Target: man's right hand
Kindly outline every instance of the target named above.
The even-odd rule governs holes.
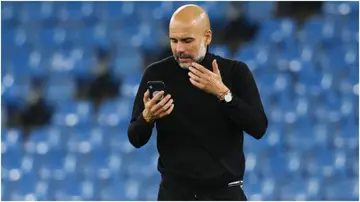
[[[164,93],[164,91],[162,91],[158,93],[151,99],[149,97],[150,93],[148,89],[144,95],[143,102],[144,100],[144,109],[143,113],[142,113],[145,120],[150,123],[159,118],[162,118],[168,115],[172,112],[174,108],[173,99],[170,99],[171,95],[169,94],[163,98],[160,102],[156,103],[161,97]]]

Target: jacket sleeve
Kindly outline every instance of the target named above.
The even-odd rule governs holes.
[[[132,115],[128,129],[128,137],[130,142],[134,147],[139,148],[145,145],[149,140],[151,136],[153,127],[154,127],[154,123],[150,123],[146,122],[142,115],[142,113],[144,109],[143,96],[147,89],[146,84],[149,79],[149,70],[148,67],[145,71],[140,83],[139,86],[134,102]]]
[[[229,117],[239,128],[255,138],[259,139],[263,137],[266,131],[268,125],[268,121],[261,101],[258,89],[253,76],[250,70],[246,64],[241,62],[237,62],[232,75],[233,82],[231,90],[233,97],[231,102],[227,103],[223,100],[222,102],[225,112]]]

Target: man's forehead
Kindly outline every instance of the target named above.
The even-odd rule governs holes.
[[[199,34],[199,29],[195,26],[191,24],[177,23],[172,23],[169,28],[169,33],[171,37],[172,35],[180,38],[193,37],[198,34]]]

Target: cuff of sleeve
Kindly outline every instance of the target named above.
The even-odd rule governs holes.
[[[231,108],[240,107],[244,105],[245,104],[244,101],[239,98],[233,93],[232,94],[232,100],[229,102],[227,102],[224,100],[221,101],[222,105],[226,107],[227,108]]]
[[[154,125],[154,122],[152,122],[150,123],[145,120],[142,114],[142,112],[138,118],[139,122],[143,125],[151,127]]]

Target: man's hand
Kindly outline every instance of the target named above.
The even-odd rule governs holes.
[[[201,65],[197,63],[192,63],[192,65],[189,69],[190,82],[195,86],[203,90],[208,93],[210,93],[217,96],[218,97],[229,90],[224,84],[222,81],[221,75],[216,60],[213,60],[212,64],[213,68],[213,72],[207,69]]]
[[[149,97],[150,92],[147,90],[144,95],[143,102],[144,100],[144,108],[143,113],[142,113],[145,120],[150,123],[159,118],[162,118],[168,115],[172,112],[174,108],[173,99],[169,99],[172,98],[170,94],[164,97],[160,102],[156,103],[161,97],[164,93],[164,91],[162,91],[158,93],[151,99]]]

